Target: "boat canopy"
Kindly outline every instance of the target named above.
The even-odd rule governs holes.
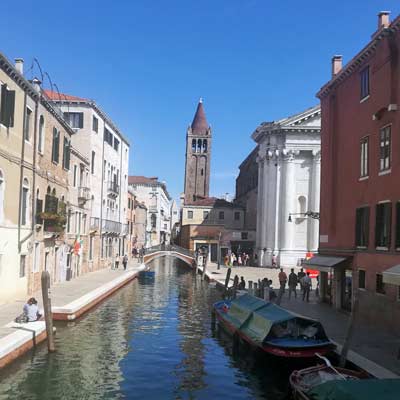
[[[274,304],[246,294],[232,301],[231,306],[225,317],[228,320],[238,329],[250,338],[256,343],[261,346],[265,340],[272,341],[276,339],[288,339],[305,338],[321,340],[328,340],[321,324],[317,321],[294,314]]]
[[[326,382],[315,387],[306,393],[311,400],[363,400],[368,399],[391,400],[398,400],[400,392],[400,379],[366,379],[364,380],[338,380]]]

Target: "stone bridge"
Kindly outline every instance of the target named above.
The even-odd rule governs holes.
[[[144,249],[145,253],[143,257],[143,262],[147,263],[157,258],[167,256],[173,256],[179,259],[184,262],[190,266],[194,266],[196,262],[194,252],[176,245],[164,245],[163,244]]]

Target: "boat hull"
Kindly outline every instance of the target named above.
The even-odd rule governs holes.
[[[260,346],[245,334],[224,318],[224,312],[215,307],[214,308],[218,322],[226,331],[232,335],[238,334],[237,335],[252,346],[257,348],[270,355],[287,359],[306,359],[315,357],[317,353],[320,355],[325,355],[332,351],[335,348],[333,344],[314,346],[301,348],[293,348],[276,345],[266,344]]]

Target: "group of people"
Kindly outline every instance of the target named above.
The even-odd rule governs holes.
[[[132,258],[137,258],[141,260],[145,253],[145,250],[143,245],[139,250],[135,245],[133,248],[132,246]]]
[[[246,252],[238,253],[237,256],[234,252],[230,252],[232,253],[226,255],[224,258],[224,265],[228,267],[237,266],[248,266],[250,258],[249,254],[245,253]]]
[[[120,261],[122,264],[125,271],[127,269],[128,257],[126,254],[122,257],[119,256],[119,254],[116,254],[114,258],[114,260],[112,264],[111,269],[119,269]]]
[[[309,298],[310,292],[312,288],[312,281],[309,272],[305,273],[302,267],[297,274],[294,272],[294,268],[292,268],[289,277],[287,275],[281,267],[278,277],[280,286],[280,290],[283,296],[287,284],[288,282],[289,293],[288,295],[290,300],[292,292],[297,299],[297,287],[300,283],[300,288],[302,292],[302,300],[309,302]]]
[[[42,316],[39,311],[38,304],[37,300],[33,297],[31,297],[23,307],[23,313],[16,318],[14,322],[21,323],[34,322],[39,320]]]

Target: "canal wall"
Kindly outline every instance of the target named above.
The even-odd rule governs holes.
[[[102,270],[87,274],[71,282],[67,282],[57,285],[52,288],[52,304],[53,320],[61,320],[70,321],[78,318],[137,277],[140,272],[146,268],[145,264],[141,264],[128,269],[127,271],[119,270],[121,271]],[[47,338],[45,325],[45,321],[38,321],[21,324],[13,322],[9,322],[0,329],[0,368],[4,367],[43,341]],[[21,302],[17,301],[14,306],[9,304],[4,310],[0,310],[0,323],[4,323],[4,318],[9,319],[13,315],[19,315],[21,312]],[[39,292],[35,298],[41,298]],[[57,304],[62,304],[67,301],[65,305],[60,306]]]

